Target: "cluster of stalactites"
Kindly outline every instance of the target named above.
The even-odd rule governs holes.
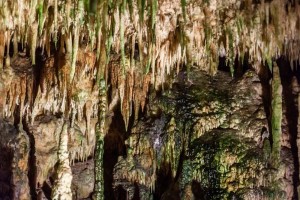
[[[62,47],[70,66],[68,75],[71,82],[76,75],[76,71],[79,48],[83,46],[96,54],[96,58],[100,59],[102,45],[104,45],[108,64],[116,51],[120,56],[118,62],[119,70],[115,73],[117,81],[108,79],[109,65],[105,67],[104,75],[108,81],[115,81],[115,88],[120,95],[122,112],[126,126],[132,113],[137,115],[138,111],[144,104],[149,84],[152,83],[157,88],[166,81],[166,76],[173,70],[179,69],[181,64],[195,65],[214,74],[217,70],[219,57],[225,57],[233,75],[234,71],[234,64],[237,57],[242,62],[245,54],[249,54],[249,58],[254,67],[259,67],[261,62],[272,65],[272,59],[285,55],[292,63],[299,61],[300,49],[300,8],[298,4],[285,0],[277,0],[255,4],[251,0],[241,1],[234,0],[230,1],[213,0],[207,1],[166,0],[162,1],[153,0],[141,1],[121,0],[117,1],[51,0],[20,0],[16,1],[0,1],[0,67],[10,67],[9,43],[13,43],[14,56],[18,51],[20,43],[23,49],[28,46],[32,64],[36,64],[35,57],[36,48],[40,47],[46,56],[52,55],[51,48],[52,44],[57,48]],[[142,95],[138,94],[142,91]]]
[[[114,169],[114,180],[121,180],[125,180],[132,183],[137,183],[141,185],[145,186],[151,190],[149,191],[154,191],[155,187],[156,178],[156,156],[147,136],[142,136],[138,134],[134,134],[128,138],[125,143],[128,145],[127,152],[127,158],[120,156],[117,164]],[[114,187],[118,187],[118,181],[115,181]],[[136,166],[135,163],[140,161],[140,165]]]
[[[41,71],[40,82],[34,86],[34,80],[31,67],[28,59],[24,57],[20,57],[12,60],[11,68],[5,68],[1,75],[0,79],[3,86],[0,90],[3,95],[0,98],[0,107],[3,108],[2,112],[3,118],[11,120],[15,123],[19,123],[19,128],[22,129],[22,118],[26,120],[28,124],[33,124],[38,116],[49,115],[60,115],[70,120],[70,135],[71,143],[82,144],[79,146],[73,146],[69,149],[71,162],[75,160],[83,161],[94,152],[95,136],[95,132],[94,128],[97,120],[98,108],[98,92],[93,88],[95,57],[91,52],[84,52],[80,50],[77,52],[81,62],[77,67],[76,76],[76,81],[71,86],[67,87],[66,83],[67,71],[64,64],[64,59],[53,57],[47,59]],[[56,163],[49,163],[47,169]],[[55,66],[56,61],[58,64],[58,72]],[[81,134],[78,133],[78,125],[80,128]],[[37,87],[36,94],[32,91]],[[78,135],[82,135],[82,138],[78,138]],[[45,173],[42,172],[41,177],[43,177]],[[73,87],[70,92],[69,87]],[[19,113],[18,117],[14,113]],[[72,141],[80,139],[81,141]],[[32,96],[35,96],[34,101]]]

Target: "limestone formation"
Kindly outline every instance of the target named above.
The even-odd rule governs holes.
[[[54,182],[52,192],[52,199],[57,200],[71,200],[72,198],[71,184],[72,182],[72,175],[69,158],[68,143],[68,124],[64,123],[62,130],[59,137],[58,161],[57,166],[56,175],[56,179]]]
[[[119,199],[123,198],[134,199],[296,199],[300,196],[299,184],[300,114],[299,96],[300,22],[300,2],[295,0],[79,0],[0,0],[0,199]]]

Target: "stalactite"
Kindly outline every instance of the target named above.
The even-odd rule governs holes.
[[[139,15],[139,20],[141,24],[144,22],[144,12],[146,11],[145,7],[146,3],[146,0],[137,0],[138,11]]]
[[[143,54],[144,50],[143,52],[144,48],[143,41],[143,37],[142,30],[138,30],[137,37],[138,35],[138,40],[139,56],[140,61],[143,65],[143,58],[144,56]],[[141,29],[140,25],[141,26],[140,24],[138,28]]]
[[[59,36],[57,36],[58,30],[58,0],[54,0],[54,33],[53,33],[54,35],[53,40],[56,47],[58,39],[57,37]]]
[[[121,64],[123,68],[123,72],[122,72],[125,76],[125,47],[124,30],[125,32],[124,28],[125,24],[124,26],[124,19],[126,3],[126,0],[123,0],[120,6],[120,43],[121,49],[120,47],[121,51]]]
[[[128,6],[128,8],[130,16],[131,21],[133,21],[133,17],[134,5],[134,0],[127,0]]]
[[[186,0],[181,0],[181,5],[183,17],[186,22]]]
[[[20,91],[19,98],[20,103],[19,101],[20,110],[19,113],[20,115],[19,130],[22,130],[23,132],[23,124],[22,119],[24,115],[24,108],[26,93],[26,81],[27,83],[26,79],[21,79],[20,84],[20,86],[19,93]]]
[[[0,71],[4,70],[3,69],[4,58],[5,48],[5,34],[3,29],[1,25],[0,26]]]
[[[110,20],[110,27],[108,28],[103,29],[102,32],[107,35],[106,48],[107,64],[110,60],[111,51],[112,47],[114,38],[115,23],[115,21],[114,17],[111,17]],[[121,34],[120,32],[120,36],[121,38]],[[120,24],[119,26],[121,26]]]
[[[52,199],[57,200],[72,200],[72,192],[71,188],[72,180],[72,173],[70,165],[69,157],[68,144],[68,125],[65,121],[59,138],[58,160],[58,167],[56,171],[57,175],[57,179],[54,182],[54,184],[52,190]]]
[[[18,41],[17,30],[14,31],[13,44],[13,51],[14,49],[13,53],[13,57],[16,57],[18,54]]]
[[[7,50],[6,55],[5,64],[6,68],[10,67],[11,62],[10,59],[10,47],[11,35],[11,31],[9,30],[5,33],[7,34],[6,37],[6,46]]]
[[[278,168],[280,160],[281,142],[281,135],[282,129],[281,131],[282,115],[282,87],[280,78],[279,69],[276,63],[274,61],[273,65],[273,69],[272,90],[272,117],[271,121],[272,131],[273,144],[272,149],[272,158],[274,166]]]
[[[43,30],[44,20],[45,20],[44,11],[44,2],[43,0],[39,0],[37,9],[38,17],[38,31],[39,35],[41,35]]]
[[[72,52],[71,68],[70,75],[70,81],[72,81],[74,77],[76,64],[78,49],[79,44],[79,40],[81,25],[81,24],[85,23],[83,22],[84,8],[84,4],[83,0],[78,0],[78,6],[77,11],[75,17],[76,17],[76,21],[74,33],[74,38]]]
[[[155,35],[155,29],[156,17],[157,13],[158,1],[156,0],[152,0],[151,5],[151,26],[154,37]],[[153,42],[155,42],[154,40]]]
[[[130,105],[129,98],[129,88],[126,80],[124,90],[124,96],[121,107],[122,107],[121,111],[122,111],[123,120],[125,124],[125,129],[127,132],[128,128],[130,115],[130,107],[129,103]]]
[[[30,52],[32,65],[35,65],[36,63],[36,55],[35,55],[37,44],[38,40],[37,42],[38,34],[38,25],[35,21],[31,27],[31,37],[32,35],[31,39]]]
[[[79,27],[76,27],[74,31],[74,37],[72,53],[71,65],[70,78],[71,83],[73,79],[74,78],[76,65],[77,56],[79,41]]]
[[[227,43],[228,59],[228,63],[230,70],[231,75],[233,78],[234,74],[234,58],[235,60],[234,55],[235,57],[234,50],[234,46],[233,42],[234,42],[233,38],[233,34],[231,28],[227,28],[227,39],[226,37]]]

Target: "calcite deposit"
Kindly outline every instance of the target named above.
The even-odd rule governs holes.
[[[166,199],[298,199],[300,188],[299,174],[300,124],[299,88],[300,78],[300,2],[295,0],[96,0],[0,0],[0,199]]]

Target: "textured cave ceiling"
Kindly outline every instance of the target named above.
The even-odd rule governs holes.
[[[78,0],[74,1],[46,0],[35,0],[31,1],[20,0],[16,1],[1,1],[0,36],[0,68],[8,68],[15,57],[20,53],[24,52],[30,56],[30,62],[34,65],[36,61],[36,48],[46,57],[51,57],[57,52],[63,54],[66,61],[65,68],[69,77],[65,77],[67,82],[75,81],[74,76],[79,69],[75,63],[80,60],[80,51],[90,55],[89,59],[85,65],[94,70],[96,82],[103,78],[117,89],[122,102],[124,120],[127,124],[130,113],[128,109],[134,101],[136,107],[143,107],[149,83],[152,83],[157,90],[166,80],[167,75],[183,66],[200,68],[212,74],[216,73],[220,57],[226,57],[226,62],[233,76],[235,69],[234,64],[237,58],[241,63],[246,56],[251,65],[258,73],[264,66],[268,66],[272,71],[272,62],[281,56],[285,56],[293,67],[299,62],[300,13],[298,1],[277,0],[271,1],[234,0],[226,1],[211,0],[207,1],[159,1],[155,0],[149,1],[96,1]],[[133,95],[134,87],[138,81],[141,86],[142,95]],[[109,71],[114,70],[116,63],[122,70],[115,72],[115,76],[109,76]],[[142,77],[133,84],[135,76]],[[115,81],[121,76],[121,81]],[[136,113],[140,109],[136,108]]]

